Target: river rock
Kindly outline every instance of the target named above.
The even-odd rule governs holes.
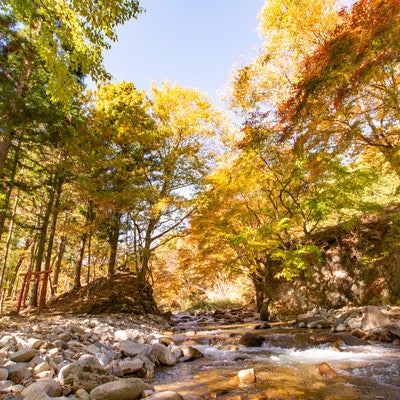
[[[79,400],[90,400],[90,396],[88,392],[83,389],[78,389],[75,394]]]
[[[5,368],[0,368],[0,381],[2,381],[7,380],[8,376],[8,370]]]
[[[67,328],[70,332],[81,335],[85,334],[85,330],[82,326],[72,323],[67,325]]]
[[[365,331],[369,331],[374,329],[385,328],[390,325],[390,317],[386,314],[379,310],[379,308],[374,306],[367,306],[364,311],[361,328]]]
[[[179,393],[172,391],[164,391],[160,392],[157,392],[145,397],[146,400],[183,400],[183,398]]]
[[[176,355],[172,352],[170,348],[160,343],[154,343],[152,346],[152,353],[161,364],[169,366],[174,366],[177,362],[178,360]]]
[[[98,359],[92,355],[88,354],[85,354],[81,356],[77,362],[78,364],[93,370],[100,370],[103,368],[102,367]]]
[[[82,388],[89,392],[92,389],[105,383],[109,382],[114,378],[108,372],[103,369],[99,368],[93,368],[75,363],[63,367],[58,374],[58,378],[61,384],[75,390]]]
[[[242,383],[251,384],[256,382],[256,378],[255,373],[253,368],[249,368],[251,369],[240,370],[238,373],[238,377],[240,382]]]
[[[114,336],[112,330],[112,328],[107,324],[100,324],[95,327],[94,326],[93,333],[94,333],[101,336],[101,337],[105,338]]]
[[[336,378],[337,378],[338,374],[330,367],[330,365],[324,362],[318,365],[318,373],[324,378],[328,380],[332,380]]]
[[[352,334],[348,334],[342,333],[340,336],[345,344],[348,346],[363,346],[368,345],[368,342]]]
[[[27,362],[31,360],[36,356],[40,354],[38,350],[33,348],[24,348],[12,354],[8,358],[13,361],[18,363],[23,362]]]
[[[168,345],[172,344],[181,345],[185,341],[185,337],[181,335],[175,335],[171,336],[166,336],[159,338],[159,342],[164,344],[168,346]]]
[[[190,346],[184,345],[180,347],[182,353],[182,357],[179,359],[183,362],[198,359],[204,357],[203,353],[199,350],[197,348]]]
[[[125,355],[129,357],[134,357],[139,355],[142,356],[146,356],[150,354],[152,350],[152,348],[150,345],[146,344],[135,343],[130,340],[125,340],[120,342],[120,351]]]
[[[17,343],[15,338],[11,335],[3,335],[0,339],[0,346],[4,347],[7,346],[11,346]]]
[[[52,397],[57,397],[62,395],[62,387],[53,379],[44,379],[33,383],[25,388],[24,389],[21,394],[24,396],[32,395],[37,392],[37,388],[38,389],[42,391],[48,395]]]
[[[28,346],[35,349],[39,349],[45,342],[43,340],[36,338],[29,338],[27,341]]]
[[[130,359],[120,360],[117,364],[117,365],[120,369],[121,367],[122,375],[126,375],[131,374],[138,371],[142,369],[144,365],[144,361],[143,360],[139,358],[134,358],[136,359]]]
[[[149,357],[144,356],[139,357],[143,360],[144,364],[144,366],[140,372],[141,373],[137,373],[138,376],[142,378],[149,379],[153,378],[155,373],[155,365]]]
[[[34,387],[27,391],[26,391],[24,395],[23,395],[25,400],[51,400],[52,398],[44,391],[40,388],[38,387]]]
[[[400,338],[400,321],[398,321],[391,324],[390,324],[389,328],[389,332],[398,338]]]
[[[48,362],[44,361],[34,366],[33,371],[33,375],[35,376],[40,373],[48,371],[52,371],[52,370]]]
[[[347,330],[345,325],[341,323],[340,323],[334,327],[334,331],[337,332],[345,332]]]
[[[101,366],[102,367],[104,368],[111,363],[115,356],[115,353],[96,353],[95,356],[96,358],[99,362]]]
[[[325,319],[318,318],[320,319],[313,320],[307,323],[306,326],[309,329],[319,329],[328,328],[331,326],[331,322]]]
[[[322,334],[318,335],[310,335],[309,339],[308,340],[310,344],[315,345],[319,345],[329,343],[333,343],[338,345],[342,343],[343,339],[339,335],[331,334]]]
[[[144,390],[153,390],[153,387],[145,382],[138,378],[132,378],[128,379],[118,380],[106,383],[96,387],[90,393],[90,400],[131,400],[138,399],[141,395]]]
[[[23,382],[25,378],[29,378],[31,374],[27,367],[26,363],[11,364],[7,363],[3,366],[8,370],[8,379],[12,381],[13,383],[18,384]]]
[[[262,336],[249,332],[245,332],[242,336],[239,341],[239,345],[240,344],[247,347],[261,347],[265,340]]]
[[[116,330],[114,334],[114,339],[118,341],[132,340],[132,341],[141,336],[140,332],[136,329],[127,329],[125,330]]]

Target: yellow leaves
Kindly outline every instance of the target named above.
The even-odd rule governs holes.
[[[224,117],[212,107],[211,103],[204,94],[195,89],[184,88],[176,84],[172,86],[166,82],[159,88],[153,85],[151,92],[153,110],[155,115],[159,122],[160,126],[164,127],[166,133],[179,139],[183,139],[196,134],[204,137],[215,135],[220,128]]]
[[[153,206],[153,211],[152,209],[153,215],[160,215],[170,206],[173,201],[173,199],[168,197],[169,198],[163,198],[159,199],[157,203]]]
[[[334,0],[316,0],[312,1],[302,0],[297,1],[287,0],[270,0],[266,2],[259,15],[260,23],[259,30],[266,38],[264,45],[267,54],[271,51],[284,51],[289,50],[293,53],[289,57],[296,59],[300,58],[313,51],[314,48],[325,40],[337,25],[338,17]]]
[[[102,85],[95,94],[95,104],[93,112],[99,129],[105,137],[108,135],[114,139],[117,143],[124,144],[128,144],[137,141],[142,142],[150,139],[147,135],[148,131],[153,125],[151,118],[147,113],[148,108],[148,104],[143,92],[138,92],[131,82],[119,82],[121,83]]]
[[[335,0],[317,0],[313,1],[305,0],[266,0],[265,4],[259,14],[259,30],[265,38],[263,46],[255,60],[248,65],[239,67],[234,70],[231,85],[231,107],[254,108],[261,107],[269,104],[270,108],[289,97],[293,84],[297,83],[301,61],[305,56],[312,53],[315,48],[323,43],[330,35],[337,25],[338,17]]]

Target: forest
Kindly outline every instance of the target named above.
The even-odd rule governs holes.
[[[150,292],[158,306],[187,308],[214,303],[253,304],[265,318],[316,306],[339,307],[349,304],[397,304],[400,300],[400,214],[398,194],[400,176],[400,0],[361,0],[345,5],[335,0],[266,0],[258,16],[263,43],[253,61],[232,68],[224,100],[230,112],[219,110],[203,92],[171,83],[154,84],[149,94],[136,89],[135,82],[115,82],[103,65],[103,52],[117,40],[116,26],[140,17],[144,10],[138,0],[110,0],[106,2],[79,0],[0,0],[0,304],[18,299],[24,275],[33,277],[25,296],[30,307],[42,306],[60,294],[87,286],[101,277],[111,282],[119,272],[133,274],[141,290]],[[90,91],[85,84],[88,77],[98,84]]]

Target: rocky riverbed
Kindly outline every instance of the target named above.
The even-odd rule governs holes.
[[[9,400],[26,398],[32,400],[74,399],[87,400],[131,400],[146,397],[150,400],[173,400],[183,398],[179,392],[179,376],[176,391],[154,390],[155,376],[160,369],[165,370],[181,363],[190,363],[205,356],[199,343],[205,343],[200,334],[204,330],[239,326],[246,327],[244,332],[226,339],[210,338],[206,340],[222,341],[218,345],[228,351],[234,351],[241,346],[250,348],[271,345],[267,336],[262,333],[271,326],[259,322],[257,313],[238,309],[205,313],[181,313],[168,318],[150,314],[143,318],[126,314],[59,316],[38,315],[22,318],[4,317],[0,319],[0,398]],[[376,341],[400,345],[400,307],[375,307],[369,306],[364,308],[349,308],[333,311],[315,310],[303,315],[288,323],[272,323],[273,326],[289,326],[316,334],[307,336],[307,342],[316,345],[327,343],[335,346],[355,340],[371,343]],[[328,379],[336,374],[327,363],[321,363],[319,370],[320,375]],[[238,371],[239,380],[248,381],[254,379],[252,371]],[[192,400],[195,396],[184,395]]]

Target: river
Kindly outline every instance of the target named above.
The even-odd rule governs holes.
[[[252,324],[230,326],[212,326],[191,330],[187,327],[180,332],[180,338],[200,351],[205,357],[196,360],[178,364],[174,367],[162,369],[157,372],[154,382],[157,390],[174,390],[181,394],[185,400],[206,399],[258,400],[269,399],[324,399],[328,400],[381,399],[400,399],[400,346],[364,342],[347,334],[333,334],[326,330],[311,330],[276,327],[264,330],[255,330]],[[265,338],[261,347],[246,347],[238,343],[244,332],[252,332]],[[244,383],[239,381],[238,372],[249,369],[254,370],[255,383]]]

